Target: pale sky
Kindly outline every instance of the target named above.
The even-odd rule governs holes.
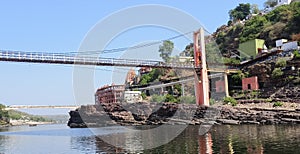
[[[0,50],[34,51],[49,52],[75,52],[79,50],[84,40],[88,33],[96,24],[109,18],[113,14],[130,7],[148,4],[153,4],[162,5],[176,9],[190,15],[198,21],[212,34],[220,25],[228,23],[228,11],[234,8],[240,3],[245,3],[258,4],[261,9],[264,1],[258,0],[251,0],[245,1],[237,0],[233,1],[231,0],[223,1],[217,0],[201,1],[197,0],[191,1],[157,0],[137,1],[105,1],[93,0],[89,1],[69,0],[62,1],[60,0],[42,1],[38,0],[23,0],[0,1]],[[75,104],[73,81],[73,67],[65,65],[55,65],[5,62],[0,62],[0,103],[7,105],[56,105]],[[120,34],[109,42],[105,49],[117,48],[137,45],[141,43],[145,43],[169,38],[177,35],[179,33],[162,27],[149,26],[147,27],[137,27],[128,30]],[[95,72],[94,81],[94,90],[105,84],[111,84],[119,72],[125,71],[125,69],[117,70],[112,75],[112,67],[98,67]],[[177,51],[181,51],[191,41],[185,38],[174,39],[175,46]],[[158,46],[153,46],[143,50],[150,50],[154,53],[140,54],[134,54],[142,57],[156,56],[157,52]],[[102,55],[108,57],[129,57],[135,52],[127,53],[123,56],[124,53],[119,53]],[[116,23],[116,26],[128,22],[133,19],[126,16]],[[33,113],[43,114],[61,112],[67,111],[50,111],[34,110]],[[168,19],[170,22],[180,20],[176,17]],[[104,28],[107,33],[111,32],[111,28]],[[195,31],[192,25],[190,31]],[[142,11],[138,15],[143,17]]]

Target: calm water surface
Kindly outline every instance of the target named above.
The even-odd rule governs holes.
[[[95,129],[71,129],[64,125],[39,125],[35,127],[21,126],[5,128],[0,128],[0,153],[17,154],[54,153],[52,154],[79,153],[122,153],[126,152],[133,153],[204,153],[268,153],[295,154],[300,153],[300,125],[288,126],[258,126],[254,125],[232,126],[213,126],[208,134],[203,135],[199,135],[199,126],[190,126],[172,141],[166,144],[153,149],[134,151],[130,150],[135,148],[142,142],[137,134],[133,133],[129,133],[122,127],[108,127]],[[124,137],[122,138],[115,137],[116,141],[126,142],[125,149],[115,147],[105,142],[103,138],[108,137],[112,137],[117,134]],[[151,142],[156,142],[155,139],[150,137],[144,144],[151,144]]]

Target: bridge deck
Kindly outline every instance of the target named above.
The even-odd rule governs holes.
[[[10,110],[25,109],[75,109],[79,107],[80,106],[74,105],[11,105],[13,106],[9,106],[4,109],[6,110]]]
[[[0,49],[0,61],[22,62],[37,63],[60,64],[82,65],[101,66],[112,66],[135,67],[142,67],[165,68],[188,69],[194,69],[193,65],[189,63],[163,63],[162,61],[146,60],[123,59],[109,58],[104,58],[93,56],[84,56],[72,54],[45,53],[35,52],[31,52],[9,51],[1,51]]]

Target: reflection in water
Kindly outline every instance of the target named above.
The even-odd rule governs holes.
[[[76,137],[71,137],[71,148],[77,151],[85,151],[87,153],[92,153],[96,151],[96,146],[95,148],[96,142],[96,140],[94,136],[74,136]]]
[[[140,150],[146,145],[155,145],[158,139],[167,138],[167,131],[161,133],[159,137],[146,132],[145,134],[136,133],[136,131],[123,131],[123,127],[106,127],[92,131],[97,133],[98,137],[91,133],[91,129],[70,129],[63,125],[47,125],[49,126],[26,127],[24,126],[20,127],[0,128],[0,153],[20,153],[24,154],[47,153],[132,153],[136,152],[143,153],[181,153],[203,154],[218,153],[222,154],[235,153],[247,153],[251,154],[274,153],[299,153],[300,149],[300,125],[282,125],[278,126],[274,125],[260,126],[255,125],[219,126],[213,126],[209,132],[203,135],[199,135],[199,126],[189,126],[172,141],[152,149]],[[111,138],[117,146],[109,145],[104,139]],[[169,127],[177,128],[170,125]]]
[[[209,154],[213,152],[212,146],[213,148],[213,143],[211,135],[211,133],[209,132],[203,135],[199,135],[199,140],[198,138],[199,142],[199,153],[203,154],[204,153],[209,153]]]
[[[280,126],[270,125],[266,126],[246,125],[242,125],[240,126],[216,126],[211,130],[212,138],[214,143],[213,150],[216,153],[253,153],[257,154],[262,153],[275,153],[273,152],[280,153],[278,152],[287,153],[297,153],[300,149],[298,145],[300,142],[300,138],[299,140],[300,134],[297,132],[300,132],[300,129],[299,125],[291,126]]]
[[[151,153],[196,153],[203,154],[218,153],[222,154],[235,153],[247,153],[251,154],[274,153],[298,153],[300,149],[299,145],[300,141],[300,128],[298,125],[292,126],[270,126],[242,125],[236,126],[214,126],[209,133],[202,135],[198,135],[199,126],[190,126],[172,141],[156,148],[137,151],[130,150],[130,146],[134,149],[141,143],[139,138],[133,134],[124,133],[126,140],[121,141],[125,143],[128,143],[126,149],[118,148],[107,143],[100,137],[96,137],[96,147],[99,152],[116,153],[134,152]],[[156,140],[150,137],[147,143],[152,145]],[[114,139],[119,142],[118,138]],[[134,143],[130,141],[135,140]]]

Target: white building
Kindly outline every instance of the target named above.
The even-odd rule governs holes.
[[[126,103],[134,103],[142,101],[141,92],[142,91],[125,91],[124,94],[124,99]]]
[[[277,6],[285,5],[289,5],[292,1],[293,0],[277,0]]]

